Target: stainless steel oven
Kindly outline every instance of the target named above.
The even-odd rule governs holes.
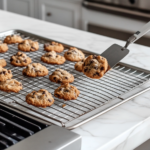
[[[117,7],[121,7],[126,8],[139,10],[144,11],[150,11],[150,1],[148,0],[86,0],[84,1],[95,3],[103,4]]]
[[[150,20],[150,1],[148,0],[84,0],[82,4],[83,6],[83,13],[82,28],[87,31],[92,32],[103,35],[122,40],[127,40],[127,38],[141,26]],[[149,41],[150,34],[148,34],[148,35],[136,42],[143,45],[150,46]]]

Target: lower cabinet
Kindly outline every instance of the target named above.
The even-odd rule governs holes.
[[[81,29],[81,10],[82,6],[81,4],[82,0],[0,0],[0,9],[4,9],[4,10],[27,16],[28,16],[44,20],[50,22],[66,26],[76,28]]]

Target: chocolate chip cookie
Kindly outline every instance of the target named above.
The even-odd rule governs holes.
[[[4,38],[4,43],[11,44],[20,43],[24,40],[20,37],[22,36],[16,35],[8,35],[10,36],[6,36],[5,40]]]
[[[48,75],[48,69],[44,66],[39,63],[31,63],[33,64],[29,64],[23,71],[23,75],[26,75],[32,77],[37,77],[44,76]]]
[[[0,83],[0,90],[7,92],[13,92],[17,93],[21,90],[23,89],[22,83],[17,81],[18,80],[12,79],[8,79],[8,80],[1,82]]]
[[[3,81],[5,81],[12,78],[13,75],[12,74],[11,70],[6,70],[8,69],[2,68],[0,65],[0,82]]]
[[[59,53],[63,51],[64,50],[64,46],[62,44],[55,42],[51,42],[49,43],[45,43],[44,46],[44,50],[49,51],[54,51]]]
[[[45,107],[43,108],[50,106],[54,103],[54,99],[51,94],[51,92],[50,94],[47,90],[43,89],[38,90],[40,91],[33,91],[26,96],[26,102],[29,104],[33,105],[37,107]]]
[[[78,95],[79,97],[80,92],[76,87],[69,84],[70,83],[67,83],[63,84],[55,90],[54,95],[55,97],[66,100],[66,101],[69,100],[73,100],[77,99]]]
[[[0,65],[1,67],[5,67],[7,64],[5,60],[6,59],[0,59]]]
[[[62,69],[56,69],[49,77],[50,81],[58,83],[70,83],[74,81],[74,76],[68,72]]]
[[[82,67],[86,58],[83,59],[75,64],[75,67],[74,65],[75,70],[80,71],[78,72],[82,72]]]
[[[64,63],[66,60],[63,56],[59,55],[57,55],[55,51],[50,51],[52,52],[45,53],[41,58],[42,61],[49,64],[55,64],[59,65]]]
[[[65,52],[64,56],[67,60],[72,61],[80,61],[84,59],[85,57],[85,56],[82,51],[81,51],[74,47],[72,47],[66,52]]]
[[[82,69],[82,71],[86,76],[94,79],[98,79],[102,77],[104,75],[108,68],[108,64],[107,59],[99,55],[92,55],[88,56],[84,62]]]
[[[21,43],[19,44],[18,45],[18,49],[25,52],[33,52],[38,50],[39,48],[39,43],[31,40],[29,39],[25,40]]]
[[[6,53],[4,52],[8,51],[8,47],[6,43],[3,43],[1,40],[0,43],[0,53]]]
[[[31,58],[26,55],[25,53],[21,52],[17,52],[15,55],[11,56],[10,61],[12,65],[16,66],[20,66],[21,67],[26,66],[32,62]]]

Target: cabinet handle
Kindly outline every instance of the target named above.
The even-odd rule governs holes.
[[[49,11],[47,14],[47,16],[51,16],[52,15]]]

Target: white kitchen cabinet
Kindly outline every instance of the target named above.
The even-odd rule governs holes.
[[[35,17],[34,8],[34,0],[4,0],[4,5],[5,5],[4,9],[8,11],[24,15],[26,16]]]
[[[81,16],[81,3],[80,1],[76,1],[60,0],[39,0],[39,15],[40,19],[51,22],[67,26],[69,27],[80,28]]]

